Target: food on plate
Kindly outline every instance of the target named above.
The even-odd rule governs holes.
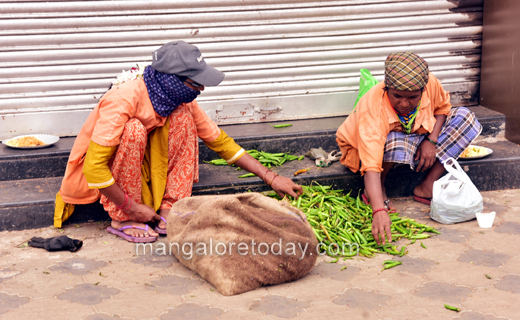
[[[7,145],[13,147],[25,147],[40,146],[45,145],[45,143],[38,139],[32,136],[26,136],[24,137],[19,138],[15,139],[12,139],[6,142]]]
[[[460,157],[466,158],[473,157],[484,156],[488,154],[488,152],[487,148],[483,147],[475,146],[470,146],[464,150]]]

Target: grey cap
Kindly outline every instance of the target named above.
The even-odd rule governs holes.
[[[174,41],[164,45],[155,51],[152,56],[152,62],[151,66],[156,70],[163,73],[187,77],[200,84],[206,86],[217,86],[224,78],[225,74],[208,65],[204,60],[201,53],[197,47],[183,41]]]

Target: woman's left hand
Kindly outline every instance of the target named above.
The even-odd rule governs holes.
[[[276,176],[271,185],[274,191],[282,198],[286,195],[288,195],[296,199],[297,199],[299,195],[303,194],[303,190],[302,186],[296,184],[289,178],[282,176]]]
[[[282,198],[286,195],[288,195],[296,199],[299,195],[303,194],[303,188],[299,185],[296,184],[289,178],[281,176],[275,176],[275,173],[269,169],[263,166],[259,161],[255,159],[247,153],[244,155],[233,164],[252,173],[263,179],[266,184],[270,184],[273,190]]]
[[[436,160],[436,145],[435,145],[426,139],[424,139],[417,149],[414,160],[419,160],[416,170],[417,172],[421,171],[425,171],[432,167]]]

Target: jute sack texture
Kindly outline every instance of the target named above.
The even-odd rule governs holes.
[[[272,285],[300,279],[314,267],[317,257],[317,240],[304,213],[293,207],[289,203],[270,198],[259,193],[245,193],[233,195],[199,196],[185,198],[174,204],[169,213],[167,231],[171,251],[181,263],[215,286],[222,295],[235,295],[258,288],[263,285]]]

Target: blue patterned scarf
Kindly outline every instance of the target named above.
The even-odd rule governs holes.
[[[177,76],[163,73],[157,71],[150,66],[147,66],[143,74],[143,78],[146,85],[150,100],[156,113],[163,117],[170,115],[180,104],[192,102],[197,97],[200,92],[187,87]]]

